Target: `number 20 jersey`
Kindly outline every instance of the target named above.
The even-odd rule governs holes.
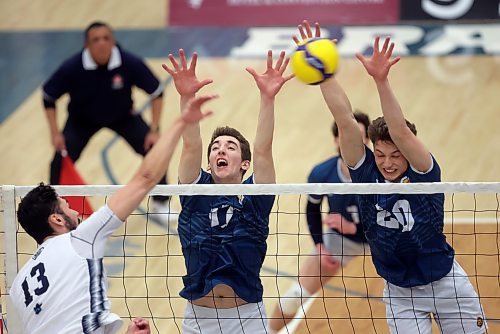
[[[380,194],[360,195],[359,200],[360,216],[371,251],[372,259],[378,274],[391,283],[401,287],[411,287],[424,285],[442,278],[451,270],[454,258],[454,250],[447,242],[443,233],[444,219],[444,193],[436,194]],[[358,183],[382,183],[386,182],[376,165],[374,153],[365,146],[365,156],[350,172],[353,182]],[[440,182],[440,168],[436,160],[432,156],[433,164],[430,170],[424,173],[415,171],[410,165],[404,173],[400,182]]]

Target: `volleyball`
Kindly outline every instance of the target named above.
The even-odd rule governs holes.
[[[326,38],[316,38],[308,40],[304,43],[299,45],[291,57],[291,61],[292,71],[298,79],[307,84],[313,85],[317,85],[331,77],[336,71],[339,61],[339,55],[335,43]]]

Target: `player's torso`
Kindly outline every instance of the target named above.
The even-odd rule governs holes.
[[[230,239],[234,242],[247,238],[257,242],[264,242],[268,234],[269,214],[274,202],[274,196],[226,195],[220,196],[181,196],[181,202],[182,208],[179,219],[179,233],[181,240],[197,243],[202,243],[208,239],[213,247]],[[201,178],[198,183],[203,184],[208,184],[212,183],[210,174],[202,171]],[[247,184],[252,182],[250,178],[244,182]]]
[[[444,194],[375,194],[360,196],[360,214],[366,237],[370,245],[373,261],[379,274],[392,283],[401,286],[411,286],[422,285],[441,278],[447,274],[452,265],[454,253],[453,249],[449,246],[443,233],[444,217]]]
[[[249,302],[260,302],[262,291],[259,275],[267,248],[266,241],[269,230],[269,216],[274,200],[274,196],[241,196],[181,196],[182,209],[179,219],[178,229],[186,264],[187,274],[184,278],[185,288],[180,294],[184,297],[191,300],[204,296],[218,284],[225,284],[233,288],[237,295]],[[207,172],[203,172],[201,180],[197,183],[210,183],[211,179]]]
[[[444,194],[373,194],[360,196],[360,216],[371,251],[373,261],[378,273],[388,281],[401,287],[406,287],[423,285],[441,278],[448,273],[453,263],[454,250],[447,242],[443,233],[444,217]],[[373,152],[366,147],[364,161],[350,172],[354,182],[373,183],[386,183],[376,164]],[[441,180],[440,167],[432,155],[432,164],[427,172],[418,171],[409,166],[400,178],[399,182],[404,183],[437,182]]]
[[[129,114],[133,112],[133,103],[131,95],[132,88],[136,82],[131,68],[126,59],[123,59],[122,65],[115,68],[109,69],[105,66],[99,66],[95,69],[90,70],[84,69],[80,62],[71,65],[67,89],[70,96],[70,101],[67,109],[72,113],[77,115],[90,117],[94,116],[104,118],[108,123],[112,120],[111,115],[121,116]]]
[[[355,235],[344,235],[348,238],[355,241],[366,241],[360,221],[358,203],[358,196],[351,194],[330,194],[326,195],[330,213],[334,212],[340,214],[352,222],[359,226]],[[341,161],[339,156],[335,156],[315,166],[311,172],[309,179],[310,182],[321,183],[351,183],[350,179],[342,174]]]
[[[443,230],[443,214],[444,194],[438,194],[421,195],[409,194],[378,194],[376,195],[365,195],[361,196],[360,207],[360,212],[363,222],[367,238],[374,243],[380,243],[385,250],[390,252],[411,253],[414,251],[413,247],[420,247],[437,235],[441,235]],[[402,245],[400,241],[402,239],[406,241]]]
[[[11,296],[21,317],[27,333],[82,333],[82,318],[91,312],[92,304],[105,301],[99,296],[94,296],[93,302],[90,293],[92,285],[97,292],[101,291],[102,267],[102,261],[88,261],[78,256],[70,246],[69,234],[51,238],[41,246],[19,273],[11,289]]]

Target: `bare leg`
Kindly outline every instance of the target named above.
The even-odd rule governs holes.
[[[283,298],[280,303],[277,304],[271,314],[269,325],[271,330],[277,333],[279,331],[293,320],[297,311],[305,301],[306,297],[316,294],[321,288],[324,285],[333,277],[340,267],[340,263],[334,270],[328,269],[324,266],[320,268],[320,255],[315,255],[313,256],[309,256],[303,264],[299,272],[299,282],[302,292],[299,291],[299,296],[295,300],[292,298]],[[304,296],[302,300],[300,300],[300,295]],[[287,297],[291,294],[287,292]],[[295,284],[292,289],[296,288]],[[285,304],[285,308],[281,306]]]

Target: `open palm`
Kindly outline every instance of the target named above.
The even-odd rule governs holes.
[[[388,36],[385,40],[381,51],[379,47],[379,43],[380,37],[377,36],[374,43],[372,56],[370,58],[366,58],[358,52],[356,56],[361,62],[370,76],[371,76],[376,80],[384,80],[387,78],[390,68],[400,60],[400,57],[391,58],[394,47],[394,43],[390,43],[390,39]]]
[[[205,103],[219,96],[215,95],[207,95],[205,96],[194,97],[189,100],[185,107],[182,111],[182,117],[185,122],[190,123],[198,123],[202,119],[213,114],[211,110],[203,112],[200,107]]]
[[[285,58],[285,53],[286,52],[282,51],[278,59],[274,68],[273,67],[272,51],[269,49],[267,59],[267,66],[266,71],[262,74],[257,74],[253,68],[247,68],[246,70],[253,76],[256,83],[261,93],[266,96],[271,98],[275,96],[280,90],[283,85],[289,80],[293,78],[293,74],[286,76],[282,76],[287,67],[290,58]]]
[[[164,64],[161,66],[171,75],[175,85],[176,89],[181,96],[190,96],[195,94],[204,86],[211,83],[213,80],[205,80],[201,81],[197,78],[195,73],[197,61],[197,54],[193,52],[193,56],[189,68],[188,68],[184,50],[180,49],[179,51],[180,65],[172,54],[168,56],[171,63],[171,68]]]

